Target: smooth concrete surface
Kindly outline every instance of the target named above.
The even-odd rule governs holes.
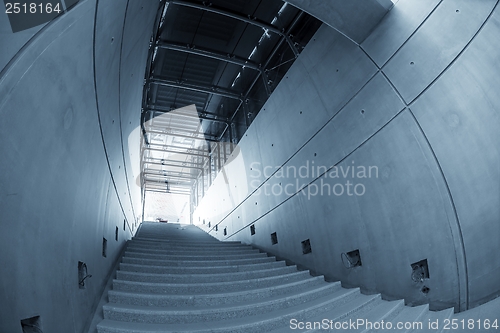
[[[289,0],[287,2],[300,9],[317,18],[357,43],[363,42],[371,33],[386,14],[393,6],[392,0],[335,0],[325,1],[303,0]]]
[[[500,295],[499,199],[500,193],[498,115],[500,99],[496,91],[500,69],[498,63],[500,10],[497,1],[424,1],[400,0],[360,47],[326,24],[318,31],[267,102],[239,144],[240,151],[218,176],[196,210],[193,221],[220,240],[239,240],[290,260],[349,286],[358,286],[368,292],[379,292],[389,298],[404,298],[407,304],[430,304],[431,309],[454,307],[456,312],[476,307]],[[360,250],[362,266],[345,268],[342,253]],[[427,259],[429,278],[412,279],[412,264]],[[303,254],[301,242],[310,239],[312,253]],[[277,233],[278,243],[273,245],[270,238],[273,232]],[[255,234],[251,236],[250,225],[255,225]],[[366,173],[371,167],[374,173],[370,176]],[[404,18],[415,13],[410,21]]]
[[[148,44],[158,3],[148,2],[141,6],[131,1],[81,1],[70,11],[44,26],[15,34],[5,29],[7,17],[4,12],[0,13],[2,53],[0,92],[0,204],[2,232],[0,238],[0,260],[3,274],[0,280],[0,332],[22,333],[20,320],[39,315],[43,332],[83,332],[88,325],[111,270],[126,240],[132,236],[137,226],[135,207],[140,205],[136,190],[127,187],[127,173],[131,170],[124,160],[129,159],[127,130],[138,126],[140,118],[140,97]],[[79,289],[78,261],[85,262],[92,277],[86,279],[86,289]],[[107,257],[102,256],[103,237],[107,239]],[[118,241],[114,239],[118,227]]]

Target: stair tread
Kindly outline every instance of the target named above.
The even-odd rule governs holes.
[[[202,254],[211,253],[253,253],[259,253],[260,251],[251,247],[227,248],[229,247],[215,248],[185,248],[181,249],[169,248],[155,248],[135,245],[133,244],[131,245],[127,245],[126,251],[140,252],[144,252],[165,253],[188,254],[193,253],[204,253]]]
[[[309,323],[312,325],[316,322],[321,323],[325,320],[329,323],[331,321],[336,322],[340,321],[344,322],[349,320],[354,314],[358,314],[367,308],[379,305],[383,302],[379,294],[373,295],[364,295],[359,292],[359,288],[344,290],[354,290],[360,293],[358,297],[336,307],[315,313],[312,315],[301,318],[296,318],[298,322]],[[273,333],[278,333],[291,332],[291,322],[289,326],[270,331]],[[316,332],[313,326],[310,328],[303,328],[308,330],[307,331],[299,330],[301,332]],[[298,330],[295,326],[294,331]],[[363,313],[364,318],[365,313]]]
[[[144,265],[161,266],[176,266],[180,263],[182,264],[197,265],[206,264],[208,261],[198,260],[163,260],[144,258],[138,258],[122,257],[122,263],[128,263]],[[208,262],[208,264],[223,266],[229,265],[232,263],[236,263],[239,265],[250,263],[250,264],[258,262],[275,262],[277,261],[275,257],[264,257],[260,258],[246,258],[240,259],[218,260],[213,260]],[[189,267],[188,265],[183,267]],[[133,263],[138,262],[140,263]]]
[[[189,258],[197,259],[210,260],[208,261],[216,260],[220,260],[219,258],[223,259],[252,258],[268,257],[267,253],[259,252],[255,252],[235,254],[217,255],[192,255],[172,254],[168,255],[137,252],[124,251],[124,257],[131,258],[149,258],[153,259],[154,258],[160,259],[161,258],[173,258],[171,259],[180,258]]]
[[[398,322],[403,323],[411,323],[413,327],[414,323],[418,326],[423,316],[428,312],[428,305],[421,305],[415,307],[405,306],[401,312],[394,318],[390,320],[395,326]],[[411,331],[412,329],[410,326],[409,328],[400,330],[401,333],[406,333]]]
[[[207,244],[214,243],[220,243],[222,242],[218,240],[213,238],[204,240],[202,241],[194,241],[190,238],[189,240],[183,241],[175,239],[163,238],[157,238],[138,236],[134,236],[136,237],[132,237],[132,240],[137,240],[150,241],[157,242],[178,243],[193,243],[200,244],[209,243]],[[243,244],[239,241],[224,241],[221,243],[228,244]]]
[[[115,290],[111,290],[108,292],[110,303],[133,304],[147,306],[159,306],[151,303],[160,302],[166,302],[177,305],[180,303],[187,306],[195,306],[198,308],[204,305],[227,304],[235,304],[245,302],[249,300],[258,300],[263,301],[269,298],[277,297],[279,295],[285,296],[292,295],[299,290],[307,291],[309,289],[314,287],[317,288],[326,283],[322,278],[315,278],[308,280],[296,281],[281,285],[254,289],[250,294],[248,291],[235,291],[216,293],[206,293],[194,294],[190,293],[189,295],[179,294],[174,295],[168,294],[141,293]],[[128,302],[114,302],[111,299],[121,298],[126,298]],[[340,284],[333,284],[330,288],[339,288]]]
[[[238,247],[247,248],[253,248],[252,244],[236,243],[227,243],[216,241],[208,243],[192,242],[172,242],[148,240],[132,239],[127,241],[127,245],[136,244],[142,244],[150,246],[173,246],[188,247],[193,246],[196,248],[204,247],[209,248],[216,246],[220,246],[230,248],[240,248]],[[199,244],[196,247],[195,244]]]
[[[305,304],[307,305],[305,308],[303,304],[284,309],[278,309],[274,311],[263,314],[228,320],[212,322],[176,324],[155,324],[113,321],[108,319],[104,320],[97,326],[120,329],[114,332],[146,333],[153,332],[229,332],[234,330],[235,328],[240,329],[246,328],[255,332],[263,332],[262,328],[255,328],[257,322],[261,327],[272,326],[272,323],[277,321],[284,322],[279,325],[282,327],[287,326],[290,319],[307,311],[315,311],[323,307],[337,302],[350,295],[356,295],[356,301],[360,298],[359,290],[351,289],[340,289],[336,298],[330,295],[318,298]]]
[[[165,294],[142,293],[122,291],[118,290],[110,290],[109,293],[113,293],[118,294],[132,296],[139,296],[155,298],[170,298],[174,299],[199,298],[203,298],[226,297],[232,295],[247,294],[249,291],[235,291],[220,293],[211,293],[191,295]],[[277,286],[271,286],[260,288],[253,289],[253,292],[257,292],[267,290],[271,290],[277,288],[288,288],[303,284],[309,283],[313,281],[321,281],[327,284],[322,276],[315,277],[311,277],[307,279],[281,284]],[[341,284],[339,283],[332,283],[338,286]]]
[[[199,274],[181,274],[183,273],[176,274],[154,273],[149,273],[122,271],[118,271],[116,272],[124,273],[132,275],[141,276],[148,277],[146,276],[164,277],[169,278],[167,277],[176,278],[181,277],[186,278],[199,277]],[[244,276],[249,273],[268,272],[278,271],[288,269],[293,270],[289,273],[296,273],[296,266],[281,266],[283,267],[269,268],[244,272],[234,272],[230,274],[235,277],[240,276]],[[215,279],[215,278],[224,276],[228,276],[228,273],[208,273],[202,275],[208,280]]]
[[[202,308],[202,307],[194,309],[191,307],[160,307],[150,306],[128,305],[113,303],[108,303],[103,307],[116,310],[126,310],[132,312],[153,312],[169,314],[185,314],[216,313],[228,310],[239,310],[267,304],[280,303],[287,300],[302,297],[307,294],[321,292],[336,292],[338,285],[325,282],[326,283],[319,286],[310,287],[298,293],[289,294],[265,300],[256,300],[247,302],[244,304],[235,304],[223,305],[216,307],[211,307],[213,306]]]
[[[311,276],[307,271],[298,271],[293,273],[289,273],[281,275],[262,278],[240,280],[235,282],[233,281],[215,282],[201,283],[161,283],[147,282],[125,281],[114,279],[112,283],[119,282],[129,284],[142,285],[146,285],[156,287],[205,287],[215,285],[219,286],[220,285],[243,284],[244,285],[252,281],[260,282],[272,280],[281,280],[287,277],[292,276],[301,276],[305,279]]]
[[[373,308],[363,315],[363,318],[357,318],[365,321],[357,330],[350,330],[350,332],[368,332],[376,327],[377,323],[385,322],[390,321],[390,319],[396,316],[398,312],[404,308],[404,300],[397,300],[395,301],[381,301],[379,305]]]
[[[444,324],[442,320],[452,318],[454,311],[452,307],[451,309],[447,309],[439,311],[429,311],[422,317],[423,329],[416,329],[410,332],[428,333],[433,332],[442,332],[443,326]],[[430,328],[428,323],[436,321],[437,320],[439,325],[437,329]]]
[[[208,271],[212,271],[227,272],[227,273],[248,271],[254,269],[266,267],[283,267],[287,264],[283,261],[270,261],[272,262],[256,263],[250,263],[234,265],[218,266],[206,266],[202,267],[196,266],[166,266],[146,265],[126,263],[120,263],[119,269],[125,271],[129,271],[132,269],[141,270],[145,272],[154,270],[163,271],[167,270],[174,271],[190,271],[194,274],[204,274]]]

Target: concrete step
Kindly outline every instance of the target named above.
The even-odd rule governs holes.
[[[233,281],[218,282],[196,283],[150,283],[117,280],[113,280],[113,290],[117,290],[129,292],[163,294],[175,294],[179,295],[184,294],[191,295],[229,292],[249,290],[280,285],[284,283],[289,283],[309,279],[310,275],[308,271],[295,272],[287,274],[267,277],[263,278]]]
[[[175,308],[127,305],[109,303],[103,307],[104,317],[106,319],[145,323],[162,324],[178,324],[200,322],[204,323],[209,322],[253,316],[270,312],[276,309],[283,309],[308,302],[327,295],[332,295],[339,290],[338,285],[326,283],[320,287],[310,287],[304,291],[295,293],[289,296],[274,298],[270,300],[253,302],[247,302],[241,305],[235,305],[215,307],[210,307],[194,310],[188,307],[184,308]]]
[[[186,248],[187,249],[194,248],[198,249],[211,248],[235,248],[233,249],[242,248],[247,248],[251,245],[239,244],[234,244],[230,243],[228,244],[221,242],[199,243],[195,243],[173,242],[174,243],[155,241],[129,240],[131,241],[126,242],[130,245],[147,247],[153,248],[178,249],[182,249]]]
[[[145,237],[145,235],[139,235],[131,238],[131,240],[138,241],[149,241],[166,243],[171,244],[179,244],[198,245],[202,245],[206,244],[210,245],[215,243],[220,244],[238,244],[236,245],[243,244],[239,241],[227,241],[221,242],[214,238],[203,240],[197,241],[199,240],[194,240],[190,238],[183,240],[167,238],[157,238],[149,236],[150,237]]]
[[[122,263],[142,265],[159,266],[169,266],[196,267],[204,267],[223,266],[246,265],[263,263],[276,262],[276,257],[269,257],[265,256],[267,257],[253,258],[236,259],[226,260],[214,260],[210,261],[206,260],[187,260],[183,259],[179,260],[172,259],[168,260],[163,260],[140,258],[122,257]]]
[[[245,272],[238,272],[229,274],[225,273],[213,274],[164,274],[144,273],[121,271],[118,269],[116,279],[128,281],[162,283],[203,283],[209,281],[213,283],[220,282],[238,281],[242,280],[255,279],[283,275],[297,272],[296,266],[286,266],[282,267],[260,270],[256,270]]]
[[[269,268],[282,267],[286,265],[284,261],[274,261],[262,263],[238,265],[220,266],[197,267],[167,266],[139,265],[137,264],[120,263],[119,268],[120,270],[127,271],[147,273],[168,274],[176,273],[185,274],[196,274],[219,273],[226,273],[239,272],[264,269]]]
[[[296,266],[290,266],[250,246],[235,242],[219,242],[196,227],[158,223],[146,223],[141,225],[137,236],[127,243],[127,248],[113,282],[113,289],[108,292],[109,303],[102,308],[105,318],[97,327],[98,333],[132,333],[185,332],[202,333],[325,332],[353,332],[364,333],[389,331],[410,333],[433,332],[443,332],[444,319],[453,317],[453,309],[437,312],[428,312],[428,306],[405,307],[403,301],[383,301],[380,295],[363,295],[357,289],[345,289],[338,283],[326,283],[322,277],[312,277],[308,271],[298,271]],[[392,325],[389,330],[380,330],[382,323]],[[438,329],[428,326],[439,319]],[[397,327],[398,323],[408,324],[405,328]],[[299,323],[311,324],[300,328]],[[334,323],[343,325],[339,330]],[[414,326],[419,323],[423,326]]]
[[[415,329],[417,329],[422,322],[422,317],[427,314],[428,310],[428,305],[420,305],[422,306],[413,307],[405,306],[403,310],[394,318],[390,321],[393,327],[399,332],[404,333],[408,333]],[[398,323],[403,326],[398,327]]]
[[[452,307],[451,309],[448,309],[440,311],[428,311],[422,318],[423,329],[417,328],[409,332],[416,333],[416,332],[423,333],[439,333],[444,332],[444,320],[453,318],[454,310]],[[434,326],[435,322],[437,324],[436,329]],[[445,331],[448,332],[448,330]]]
[[[191,256],[196,255],[212,255],[210,254],[219,255],[233,255],[242,254],[257,253],[261,253],[260,250],[251,248],[241,249],[236,250],[226,249],[205,249],[207,250],[199,249],[186,249],[181,251],[168,249],[152,249],[140,247],[128,246],[127,247],[126,251],[129,252],[149,254],[166,255],[174,254],[179,255],[187,255]]]
[[[357,323],[355,329],[349,329],[349,332],[364,333],[375,332],[382,328],[385,328],[384,324],[397,316],[404,308],[404,300],[398,300],[396,301],[380,301],[368,311],[367,311],[361,317],[359,311],[356,316],[350,315],[346,317]],[[320,329],[306,331],[310,333],[315,332],[323,332],[326,330]],[[336,331],[335,327],[333,327],[333,331]]]
[[[319,312],[339,307],[339,305],[350,303],[352,307],[356,308],[363,307],[366,303],[366,301],[357,289],[341,289],[333,295],[329,295],[318,298],[312,301],[284,309],[280,309],[260,315],[215,322],[175,324],[157,324],[137,323],[123,322],[104,319],[98,326],[98,333],[156,333],[161,332],[166,333],[181,332],[204,333],[258,333],[269,332],[274,329],[285,328],[289,332],[294,332],[289,330],[290,320],[297,318],[309,317]]]
[[[207,261],[224,260],[240,259],[251,258],[259,258],[268,257],[267,253],[259,252],[245,252],[241,254],[212,255],[201,255],[203,254],[195,255],[181,255],[175,254],[169,255],[146,253],[125,251],[124,257],[133,258],[140,258],[162,260],[203,260]]]
[[[311,288],[316,288],[327,284],[322,276],[319,276],[280,285],[255,289],[252,292],[244,291],[219,293],[220,294],[182,295],[156,294],[147,294],[133,293],[111,290],[108,292],[109,302],[112,303],[133,305],[161,307],[175,307],[179,308],[194,307],[210,307],[237,304],[239,303],[276,298],[285,295],[291,295],[305,291]],[[337,283],[336,289],[340,289],[340,283]]]
[[[322,331],[333,331],[348,332],[352,328],[356,328],[353,325],[353,318],[360,318],[364,318],[366,314],[384,302],[379,295],[363,295],[359,292],[359,288],[344,290],[350,290],[357,296],[353,299],[342,300],[334,305],[328,304],[318,309],[314,312],[310,311],[306,311],[293,318],[294,322],[290,321],[287,325],[271,331],[274,333],[297,332],[314,332],[316,328]],[[340,323],[340,329],[335,327],[335,323]],[[357,321],[354,319],[354,323]]]

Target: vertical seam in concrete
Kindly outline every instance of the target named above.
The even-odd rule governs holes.
[[[97,19],[99,4],[99,0],[96,0],[96,5],[94,19],[93,46],[92,62],[93,70],[94,89],[96,101],[96,107],[99,126],[104,151],[108,168],[115,192],[122,211],[122,213],[126,221],[130,231],[132,233],[130,226],[128,223],[127,218],[125,213],[119,196],[109,161],[108,155],[104,138],[100,115],[99,104],[99,100],[97,88],[96,69],[96,33]]]
[[[459,282],[459,312],[464,311],[469,309],[469,297],[468,268],[465,247],[462,230],[456,207],[448,182],[441,165],[429,140],[423,129],[411,109],[408,108],[409,112],[417,125],[427,144],[437,165],[447,191],[450,202],[452,206],[456,221],[456,224],[449,223],[455,247],[457,266],[457,272],[459,279],[462,274],[465,281],[465,285],[462,293],[460,286],[460,279]],[[462,256],[462,266],[459,264],[459,257],[456,253],[460,251]],[[465,309],[462,308],[464,302],[465,304]],[[465,299],[462,301],[462,297]],[[454,230],[456,226],[455,233]],[[458,237],[458,240],[455,238]]]
[[[134,224],[136,217],[134,207],[131,195],[126,164],[123,139],[122,119],[121,114],[121,70],[122,66],[123,44],[124,36],[127,17],[130,0],[127,0],[124,17],[122,31],[122,35],[120,47],[120,53],[118,79],[118,107],[120,132],[121,146],[122,156],[125,176],[129,199],[132,210],[132,212],[134,219]]]
[[[439,170],[447,192],[455,216],[456,226],[455,224],[456,230],[449,220],[449,226],[455,249],[455,257],[457,268],[457,273],[459,284],[458,296],[459,306],[459,311],[463,311],[469,309],[468,272],[464,241],[459,218],[453,198],[446,178],[439,161],[423,129],[401,94],[395,86],[383,71],[376,63],[369,55],[367,52],[360,47],[367,56],[375,65],[401,101],[406,107],[411,115],[424,138],[427,145],[431,152],[435,162]],[[465,287],[461,285],[460,277],[464,276]],[[464,303],[465,305],[465,309],[462,308]],[[463,261],[461,265],[459,261]]]
[[[426,92],[448,71],[468,48],[483,29],[497,9],[499,1],[497,0],[491,11],[479,28],[467,43],[457,55],[439,74],[435,79],[412,100],[408,103],[405,102],[402,96],[383,71],[383,66],[381,69],[382,74],[391,85],[395,91],[407,106],[409,111],[418,127],[425,139],[429,148],[431,151],[439,169],[447,190],[448,194],[456,219],[456,229],[452,228],[452,234],[455,241],[456,250],[461,252],[463,263],[463,273],[465,281],[465,285],[464,290],[460,299],[459,310],[461,311],[469,309],[470,298],[469,289],[469,277],[466,253],[462,230],[455,203],[447,180],[441,165],[433,148],[427,136],[410,107]],[[460,276],[460,265],[458,265],[459,259],[457,255],[457,268],[459,271],[459,278]],[[462,309],[462,303],[465,303],[465,309]],[[460,300],[463,296],[464,301]],[[454,237],[457,236],[458,240]]]

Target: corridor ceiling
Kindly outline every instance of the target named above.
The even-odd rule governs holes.
[[[196,187],[202,192],[211,182],[267,99],[321,24],[318,20],[280,0],[215,0],[211,1],[181,0],[162,0],[160,4],[155,31],[152,38],[145,82],[141,123],[143,135],[141,154],[142,186],[144,190],[190,195]]]

